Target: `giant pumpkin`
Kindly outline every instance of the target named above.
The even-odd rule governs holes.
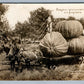
[[[62,33],[57,32],[53,32],[51,33],[47,33],[44,37],[40,42],[40,48],[42,51],[44,56],[47,57],[54,57],[63,55],[67,52],[68,48],[68,43],[67,42],[61,34]]]
[[[80,36],[82,33],[83,35],[83,28],[82,24],[78,21],[74,20],[68,20],[70,21],[63,20],[65,21],[61,21],[57,23],[56,27],[56,31],[58,31],[66,38],[72,38]]]
[[[68,50],[69,54],[84,54],[84,36],[79,36],[78,38],[74,38],[70,40],[69,40],[68,44],[69,42],[69,49]]]

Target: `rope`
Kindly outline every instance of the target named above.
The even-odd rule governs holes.
[[[48,32],[50,33],[50,38],[52,35],[52,22],[51,17],[47,17],[49,18],[47,19],[49,23],[48,26],[49,24],[49,28]],[[44,33],[47,28],[45,28],[45,29],[40,36],[41,37],[43,33]],[[41,28],[43,26],[42,24]],[[44,23],[45,25],[45,22]]]
[[[45,21],[37,31],[38,32],[42,33],[41,34],[41,35],[36,37],[39,37],[37,39],[39,40],[45,33],[45,32],[47,29],[50,34],[51,37],[52,33],[52,26],[51,17],[47,17],[49,18],[46,20]],[[45,26],[47,20],[48,20],[49,24],[48,22],[49,28],[49,31],[48,29],[48,27],[44,27],[46,28],[42,27]],[[43,28],[45,29],[42,29]],[[38,34],[37,33],[37,35],[38,35]]]
[[[40,39],[44,33],[47,29],[47,28],[42,29],[46,22],[46,20],[41,26],[39,29],[39,30],[36,31],[41,32],[41,35],[37,38]]]

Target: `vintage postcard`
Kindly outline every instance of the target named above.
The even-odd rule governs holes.
[[[26,80],[74,80],[84,80],[84,32],[84,3],[78,4],[80,3],[57,3],[52,4],[46,3],[45,4],[39,3],[40,4],[32,3],[25,4],[20,3],[16,4],[12,3],[6,4],[7,3],[3,3],[1,4],[0,5],[0,80]]]

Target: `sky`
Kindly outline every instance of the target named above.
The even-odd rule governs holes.
[[[63,18],[61,17],[68,18],[69,16],[73,16],[78,19],[82,17],[84,17],[84,4],[5,4],[3,5],[8,5],[9,6],[8,10],[5,15],[7,19],[9,22],[10,27],[13,29],[15,28],[15,24],[19,21],[20,22],[24,22],[26,19],[27,21],[30,16],[30,11],[36,10],[37,8],[44,7],[46,9],[47,9],[51,10],[51,14],[52,14],[54,18]]]

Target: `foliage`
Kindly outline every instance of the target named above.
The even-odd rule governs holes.
[[[50,13],[50,11],[43,8],[38,8],[38,9],[31,12],[30,13],[29,23],[28,21],[26,21],[23,23],[18,22],[16,25],[15,31],[17,31],[15,32],[20,34],[22,38],[27,36],[27,37],[39,39],[43,37],[46,33],[47,27],[47,18],[49,17]]]
[[[16,25],[16,27],[14,31],[14,32],[20,36],[22,37],[20,38],[23,38],[27,36],[27,33],[29,33],[29,28],[30,30],[29,26],[30,26],[28,22],[26,21],[23,23],[18,22]]]
[[[74,17],[70,16],[66,19],[69,20],[76,20],[76,18]]]
[[[8,9],[8,7],[2,4],[0,4],[0,30],[3,32],[8,31],[9,27],[8,21],[7,20],[4,16],[4,15]]]

